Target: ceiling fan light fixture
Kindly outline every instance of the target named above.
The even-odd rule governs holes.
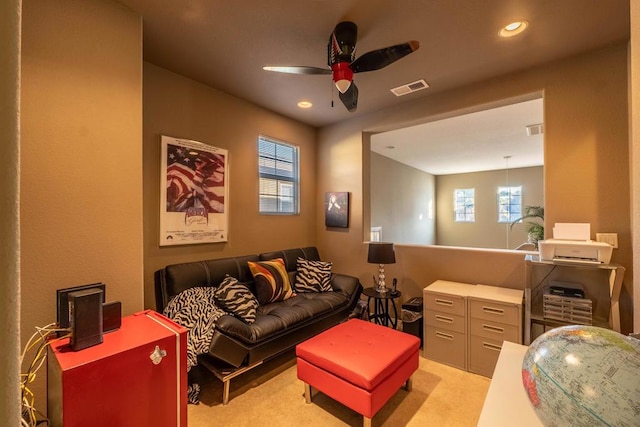
[[[349,88],[351,84],[351,81],[344,79],[339,80],[335,81],[335,85],[339,92],[341,93],[345,93]]]
[[[515,21],[510,23],[506,25],[500,30],[499,35],[502,37],[507,38],[512,37],[521,33],[528,27],[528,21],[524,20],[519,21]]]
[[[323,74],[332,74],[332,79],[339,92],[339,98],[349,112],[357,111],[358,95],[359,91],[353,79],[354,73],[373,71],[381,69],[412,53],[419,48],[419,42],[414,40],[380,49],[369,51],[356,58],[355,56],[357,39],[357,25],[350,21],[344,21],[337,24],[330,36],[327,48],[327,64],[330,68],[323,68],[312,66],[263,66],[263,70],[292,74],[314,75]]]
[[[344,94],[349,88],[353,79],[353,72],[347,62],[340,62],[333,64],[332,68],[333,74],[333,79],[337,89]]]

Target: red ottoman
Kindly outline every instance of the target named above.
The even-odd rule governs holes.
[[[407,390],[411,390],[411,376],[418,369],[420,340],[416,337],[390,328],[357,319],[353,319],[336,326],[296,346],[297,364],[297,377],[305,383],[305,396],[307,403],[311,403],[311,386],[364,416],[364,426],[371,426],[371,419],[405,382]]]

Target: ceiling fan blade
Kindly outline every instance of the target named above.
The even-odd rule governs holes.
[[[306,66],[264,66],[263,70],[283,73],[296,74],[312,75],[317,74],[332,74],[332,70],[323,68]]]
[[[358,89],[354,82],[352,81],[349,87],[345,93],[339,93],[340,100],[341,100],[349,112],[353,112],[357,109],[358,95]]]
[[[385,67],[413,52],[419,48],[419,42],[414,40],[405,43],[372,51],[366,53],[354,60],[350,65],[354,73],[371,71],[380,69]]]

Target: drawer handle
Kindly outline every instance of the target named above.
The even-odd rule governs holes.
[[[435,315],[435,319],[442,322],[449,323],[453,323],[454,321],[454,319],[452,318],[440,315]]]
[[[436,304],[440,305],[449,306],[453,306],[453,301],[441,299],[436,298],[435,301]]]
[[[499,327],[491,325],[483,324],[482,327],[485,330],[491,332],[500,333],[500,334],[504,333],[504,328]]]
[[[454,338],[454,336],[437,331],[436,330],[436,335],[437,337],[449,340],[453,340]]]
[[[482,309],[483,311],[492,314],[504,315],[504,310],[491,307],[483,306]]]
[[[490,350],[500,352],[501,350],[501,346],[492,344],[491,343],[483,342],[482,345],[484,348]]]

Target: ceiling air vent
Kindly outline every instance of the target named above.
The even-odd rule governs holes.
[[[391,90],[397,97],[402,96],[414,92],[424,89],[428,88],[429,86],[424,79],[422,79],[417,81],[404,85],[391,89]]]
[[[532,125],[526,126],[526,132],[527,136],[530,136],[539,135],[543,133],[543,124],[536,124]]]

